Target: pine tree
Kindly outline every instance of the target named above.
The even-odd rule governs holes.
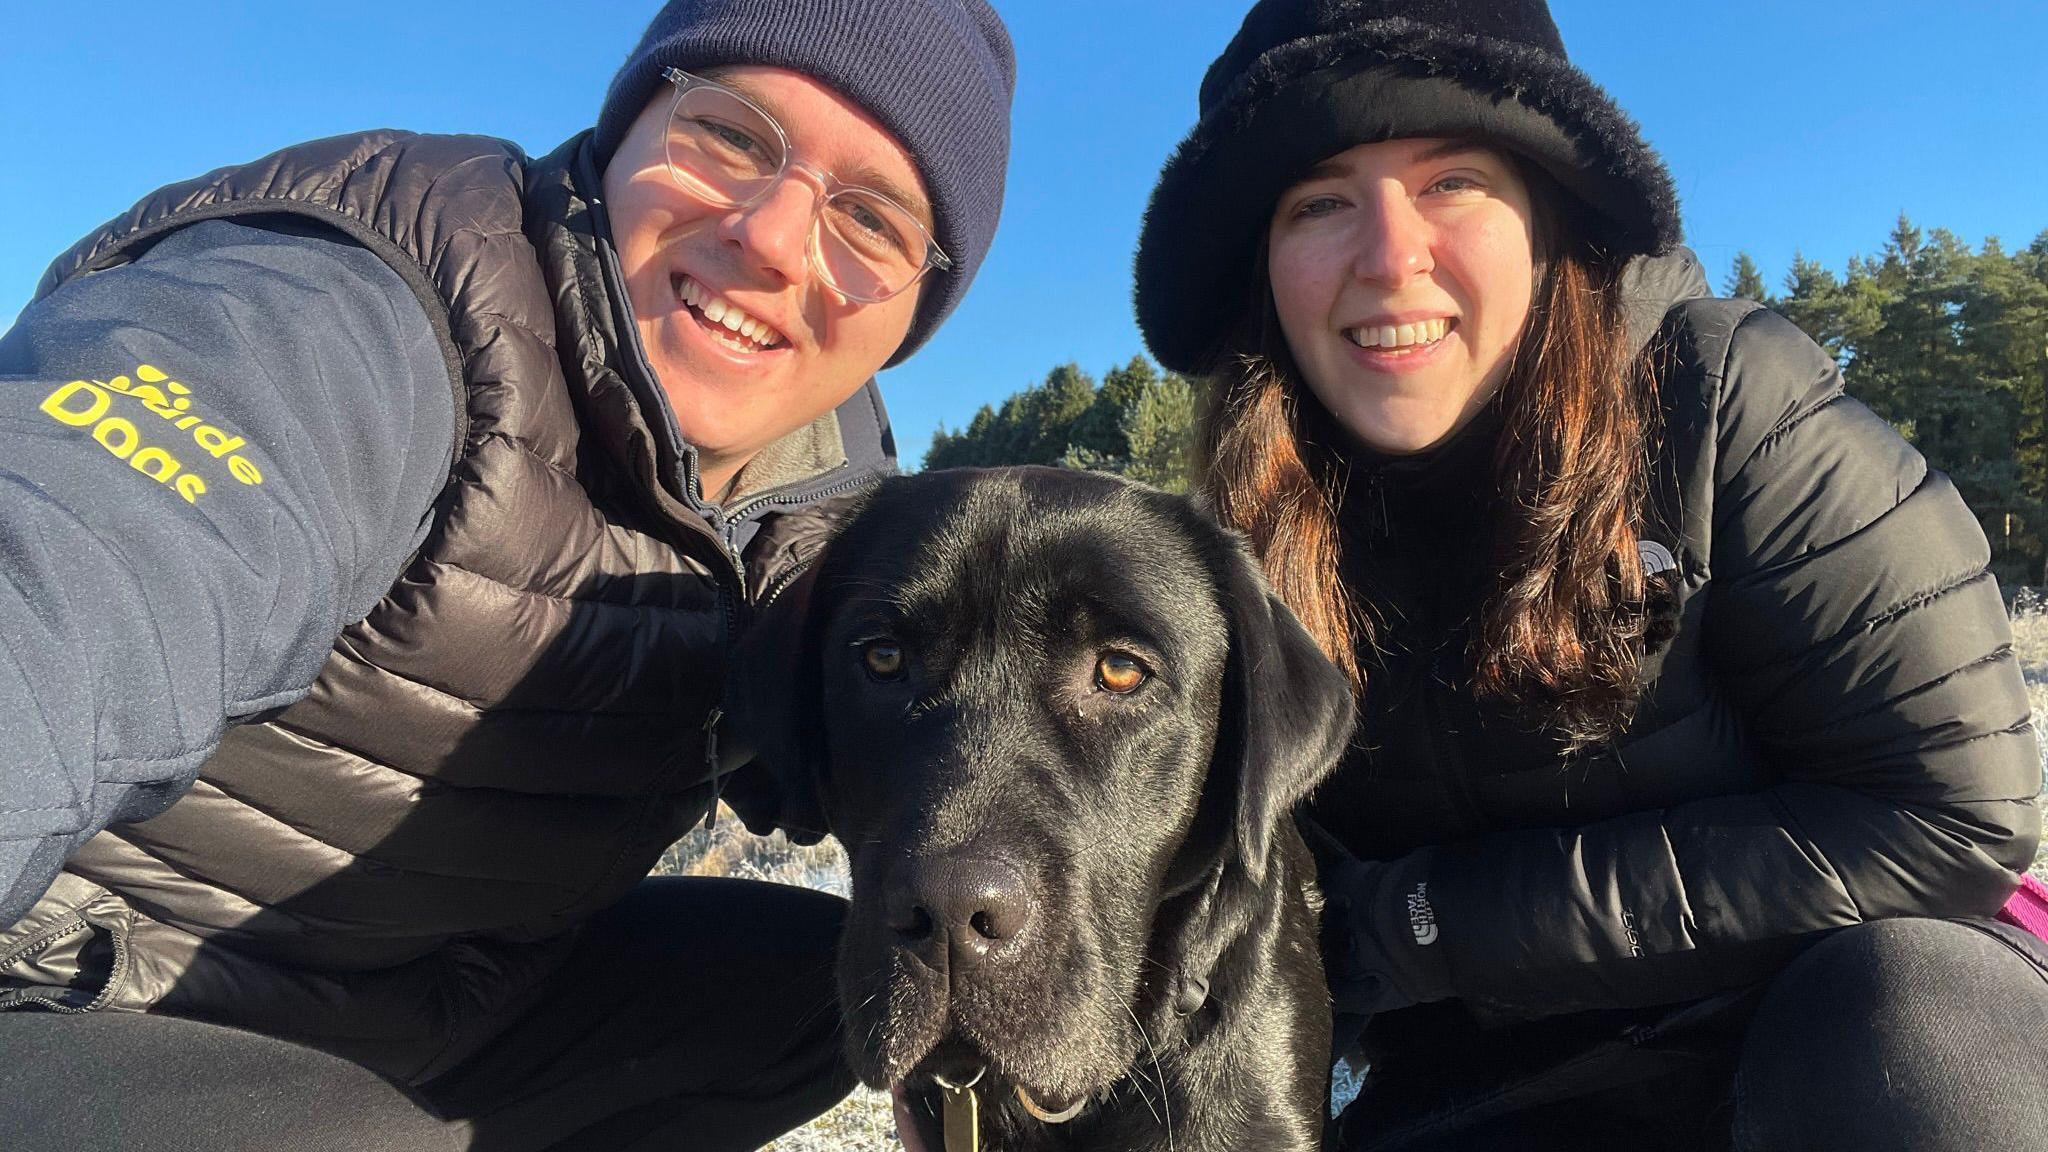
[[[1189,382],[1175,373],[1149,379],[1127,410],[1123,431],[1130,449],[1128,474],[1132,479],[1174,492],[1188,492],[1192,481],[1192,461],[1196,412],[1194,390]]]
[[[1770,297],[1762,276],[1755,262],[1747,252],[1743,251],[1738,254],[1722,292],[1726,297],[1751,300],[1768,305],[1775,303]]]
[[[1076,364],[1070,362],[1053,369],[1037,394],[1040,398],[1030,415],[1030,441],[1022,463],[1041,464],[1056,464],[1075,439],[1076,426],[1094,404],[1096,397],[1096,382]]]
[[[1109,470],[1103,462],[1128,459],[1133,453],[1124,425],[1127,413],[1146,391],[1157,384],[1158,372],[1148,360],[1140,355],[1123,366],[1106,371],[1091,408],[1075,425],[1072,443],[1093,453],[1095,470]]]
[[[1824,266],[1795,252],[1792,266],[1785,279],[1786,294],[1777,301],[1777,310],[1835,357],[1838,364],[1846,366],[1850,353],[1843,284]]]
[[[1877,326],[1859,340],[1852,373],[1859,395],[1903,429],[1937,467],[1951,468],[1958,462],[1954,452],[1965,414],[1954,389],[1969,379],[1961,353],[1958,316],[1973,257],[1957,238],[1943,230],[1926,233],[1901,216],[1869,277],[1879,290]]]
[[[2008,583],[2036,580],[2048,558],[2048,478],[2043,472],[2043,389],[2048,386],[2048,276],[2038,275],[2029,251],[2009,256],[1994,237],[1976,255],[1957,313],[1961,355],[1970,381],[1972,429],[1997,438],[1959,468],[1958,486],[1964,488],[1993,542],[2000,579]]]

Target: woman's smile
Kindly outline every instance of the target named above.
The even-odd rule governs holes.
[[[1362,145],[1330,157],[1279,198],[1269,229],[1268,270],[1276,311],[1290,351],[1306,385],[1345,429],[1374,450],[1399,454],[1423,451],[1451,435],[1498,391],[1528,319],[1534,292],[1535,266],[1529,192],[1514,163],[1500,150],[1467,142],[1421,138]]]
[[[1454,338],[1456,321],[1447,317],[1413,323],[1360,325],[1344,329],[1341,334],[1351,345],[1351,357],[1362,369],[1393,375],[1421,373],[1437,365],[1444,359]]]

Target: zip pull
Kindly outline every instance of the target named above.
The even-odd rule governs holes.
[[[712,800],[702,825],[708,833],[715,829],[718,809],[722,792],[722,777],[720,770],[718,743],[718,727],[724,715],[722,707],[714,706],[709,712],[702,729],[705,737],[705,763],[713,787]]]

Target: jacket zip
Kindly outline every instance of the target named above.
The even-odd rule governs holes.
[[[745,576],[744,561],[732,539],[733,530],[760,508],[770,505],[803,506],[857,490],[885,477],[887,473],[879,469],[869,468],[817,491],[801,495],[788,491],[789,487],[760,494],[743,502],[731,510],[720,514],[720,529],[714,533],[701,518],[695,520],[719,545],[736,580],[736,600],[745,600]],[[685,482],[688,492],[700,491],[700,479],[694,453],[684,455]],[[738,623],[736,612],[728,617],[729,625]],[[756,609],[766,606],[766,598]],[[729,629],[728,638],[735,634]]]
[[[127,942],[125,932],[108,929],[114,953],[105,985],[83,1006],[67,1005],[52,997],[32,992],[23,992],[16,1003],[32,1003],[59,1014],[82,1015],[97,1011],[116,994],[125,981],[127,970]],[[43,950],[70,936],[93,930],[95,926],[81,918],[71,923],[49,931],[0,958],[1,968],[35,952]]]
[[[752,498],[721,517],[723,531],[722,536],[728,555],[739,561],[737,549],[732,546],[732,531],[758,509],[770,505],[804,506],[861,489],[884,477],[875,470],[869,469],[817,491],[804,495],[771,492]],[[763,594],[760,603],[748,605],[753,615],[767,608],[777,594],[808,568],[808,563],[797,566]],[[741,567],[741,591],[744,600],[744,571]]]
[[[749,499],[721,518],[728,530],[744,520],[756,509],[769,504],[806,505],[849,492],[877,481],[887,475],[880,470],[871,468],[808,495],[796,495],[787,491],[771,491]]]
[[[731,545],[728,532],[713,532],[700,515],[681,519],[696,529],[700,529],[716,543],[727,560],[729,569],[735,577],[739,594],[743,597],[745,584],[744,560]],[[698,491],[701,485],[694,452],[685,452],[683,456],[685,494]],[[730,527],[729,520],[725,526]]]
[[[25,957],[45,950],[68,936],[90,930],[90,926],[82,918],[48,930],[0,957],[0,969],[8,966]]]
[[[812,563],[807,561],[795,565],[766,589],[756,610],[761,611],[767,610],[779,596],[811,569]]]

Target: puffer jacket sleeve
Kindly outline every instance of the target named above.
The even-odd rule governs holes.
[[[0,340],[0,927],[10,924],[44,891],[69,853],[107,823],[155,816],[186,789],[230,722],[287,705],[305,694],[342,629],[376,605],[427,528],[429,510],[450,469],[456,420],[453,384],[428,316],[399,275],[366,250],[342,239],[209,220],[175,232],[132,263],[74,278],[28,307]]]
[[[1766,976],[1817,933],[1884,917],[1990,915],[2009,895],[2039,840],[2040,763],[2027,698],[1983,533],[1952,484],[1874,413],[1845,395],[1835,363],[1791,324],[1768,311],[1723,312],[1735,325],[1716,390],[1710,570],[1702,637],[1710,669],[1765,765],[1764,787],[1566,829],[1506,832],[1435,850],[1429,890],[1459,994],[1494,1011],[1528,1016],[1684,1000]]]

